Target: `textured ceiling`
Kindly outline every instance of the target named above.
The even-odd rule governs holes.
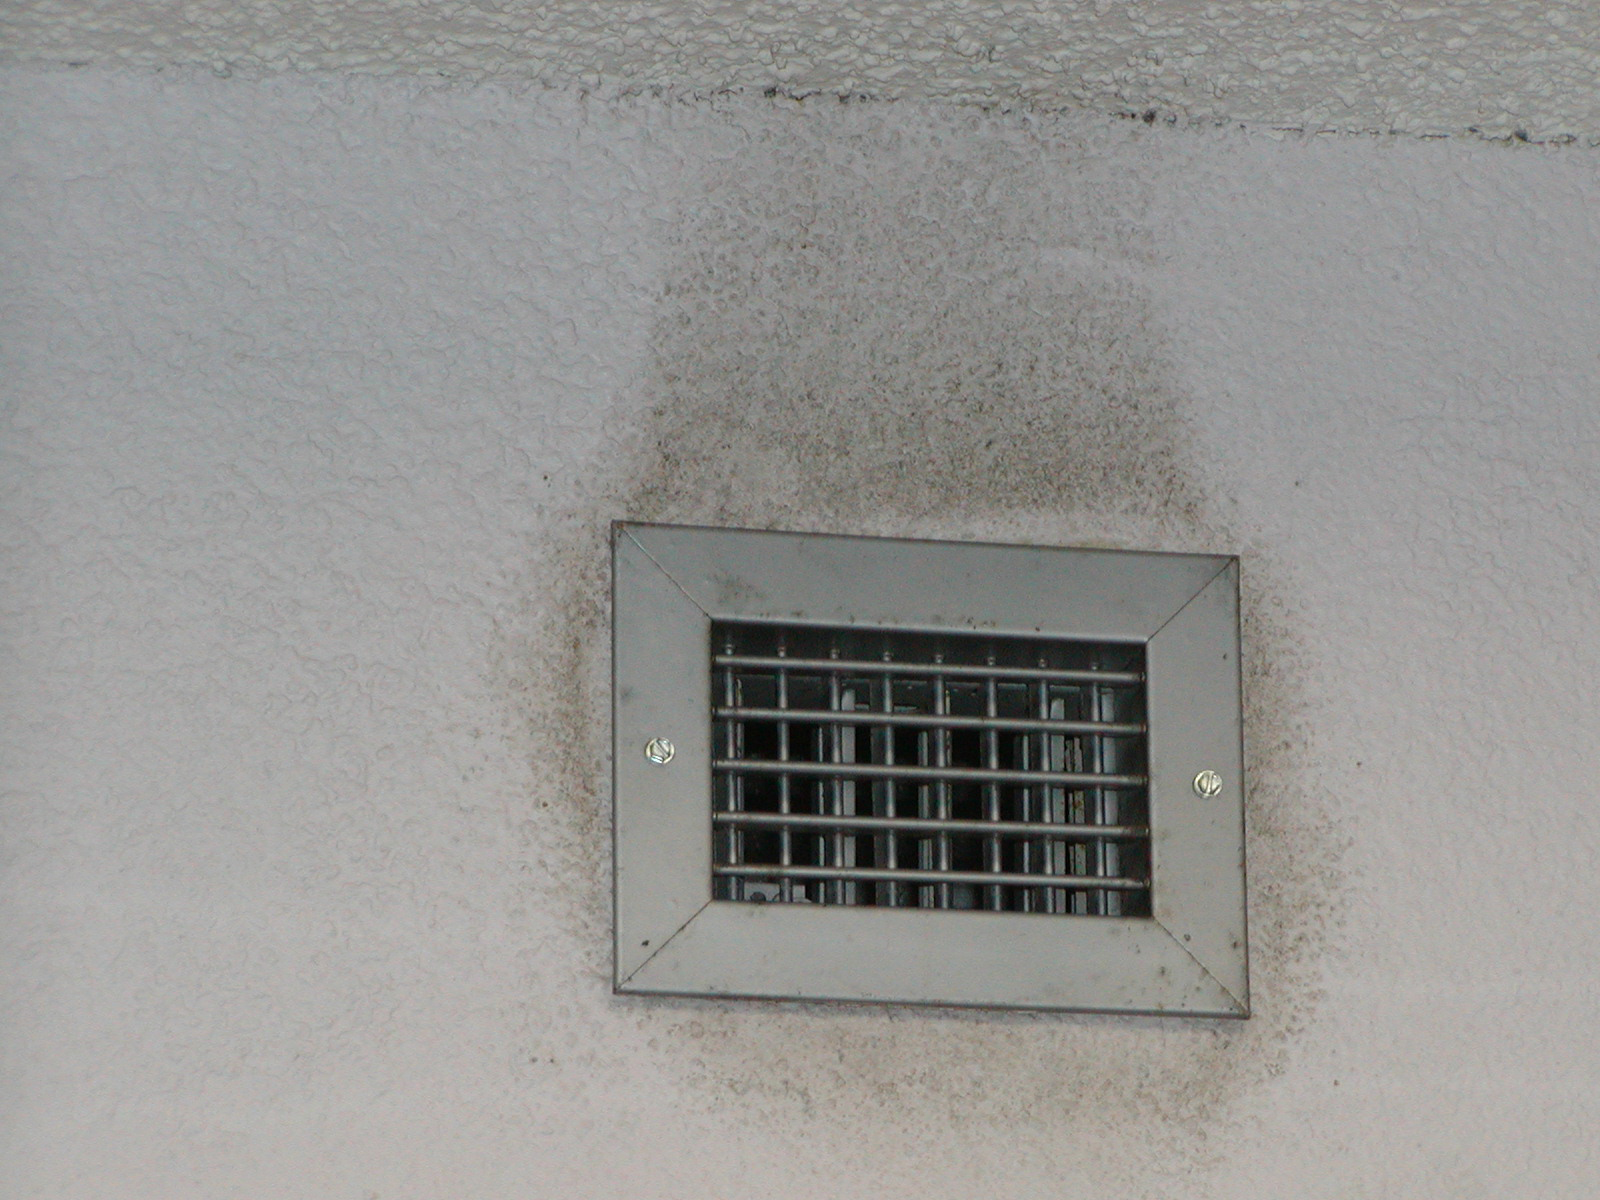
[[[777,86],[784,90],[1076,107],[1299,128],[1451,133],[1600,142],[1600,6],[1581,0],[1459,0],[1430,4],[1353,0],[1228,0],[916,0],[802,0],[779,5],[730,0],[533,3],[517,0],[10,0],[0,18],[0,51],[7,59],[164,65],[201,63],[223,70],[327,69],[366,72],[435,72],[462,77],[517,76],[608,91],[659,84],[696,91]]]

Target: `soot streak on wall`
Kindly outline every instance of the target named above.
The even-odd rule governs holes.
[[[1333,799],[1312,780],[1292,594],[1268,555],[1225,521],[1226,497],[1209,494],[1195,460],[1202,453],[1146,280],[1159,267],[1143,217],[1148,185],[1112,170],[1103,142],[1149,134],[1036,120],[929,111],[914,135],[854,107],[794,122],[779,104],[739,114],[753,133],[734,154],[707,163],[701,191],[684,198],[661,281],[649,368],[636,394],[617,403],[610,434],[557,538],[533,556],[527,612],[506,633],[520,717],[542,780],[523,836],[543,871],[538,904],[561,912],[583,971],[573,984],[629,1023],[712,1117],[736,1107],[745,1126],[866,1167],[884,1149],[832,1114],[881,1109],[904,1137],[974,1137],[1003,1126],[1022,1152],[1067,1160],[1101,1180],[1132,1179],[1178,1149],[1193,1167],[1231,1099],[1281,1070],[1296,1032],[1314,1017],[1318,965],[1335,938],[1341,873]],[[615,518],[822,531],[1243,553],[1254,1020],[1241,1023],[609,997],[609,886],[607,522]]]

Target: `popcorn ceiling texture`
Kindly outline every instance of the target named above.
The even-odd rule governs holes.
[[[1583,0],[1464,0],[1427,4],[1374,0],[1195,3],[1191,0],[1028,0],[759,4],[738,0],[594,3],[584,0],[532,3],[318,0],[156,0],[10,0],[0,18],[0,45],[10,57],[60,63],[201,64],[220,70],[328,69],[364,72],[432,72],[473,79],[510,75],[605,91],[664,85],[701,93],[742,88],[1066,107],[1321,130],[1460,134],[1600,142],[1600,8]]]
[[[523,84],[13,68],[0,77],[0,739],[0,1153],[7,1196],[62,1198],[732,1196],[1269,1198],[1591,1196],[1600,1092],[1596,811],[1600,716],[1580,702],[1600,667],[1596,561],[1600,428],[1600,161],[1537,147],[1284,138],[942,106],[592,98]],[[1245,1024],[627,999],[608,994],[603,523],[614,515],[1242,552],[1247,596],[1254,1019]]]

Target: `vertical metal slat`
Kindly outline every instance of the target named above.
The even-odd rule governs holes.
[[[1117,823],[1121,816],[1120,798],[1115,792],[1102,789],[1102,824]],[[1115,875],[1120,869],[1120,847],[1101,847],[1102,874]],[[1103,747],[1101,760],[1114,767],[1123,760],[1121,747],[1114,740],[1097,736]],[[1108,890],[1102,894],[1104,915],[1122,916],[1124,898],[1118,891]],[[1102,694],[1101,711],[1109,713],[1116,711],[1118,699],[1107,690]]]
[[[725,749],[729,759],[738,760],[743,750],[741,743],[742,723],[729,719],[725,725]],[[728,782],[728,803],[730,812],[743,811],[743,777],[736,772]],[[728,829],[727,850],[729,863],[736,864],[742,861],[744,833],[738,827]],[[734,669],[730,667],[724,670],[724,701],[729,708],[736,707],[737,699]],[[746,894],[746,887],[743,879],[734,876],[729,885],[731,900],[743,900]],[[733,654],[733,644],[730,638],[726,644],[726,653]]]
[[[1103,769],[1106,759],[1106,743],[1103,737],[1094,735],[1091,739],[1092,753],[1092,770],[1097,773]],[[1092,789],[1093,822],[1098,825],[1105,825],[1106,821],[1104,788],[1097,786]],[[1093,849],[1094,874],[1103,878],[1106,873],[1106,860],[1103,839],[1096,839]],[[1091,719],[1098,719],[1103,710],[1104,691],[1099,685],[1090,685],[1091,707]],[[1099,915],[1106,915],[1106,890],[1097,888],[1094,894],[1094,908]],[[1093,660],[1096,667],[1100,666],[1100,656],[1097,652]]]
[[[1047,804],[1043,819],[1064,823],[1068,817],[1066,792],[1064,788],[1046,786]],[[1047,872],[1056,875],[1068,874],[1067,847],[1062,840],[1046,840]],[[1059,735],[1046,735],[1044,765],[1046,771],[1061,769],[1066,756],[1066,739]],[[1054,914],[1065,914],[1069,908],[1069,897],[1065,891],[1051,889],[1047,898],[1047,910]],[[1047,684],[1043,690],[1041,712],[1047,715],[1065,714],[1065,704],[1061,698],[1050,699]]]
[[[886,868],[898,869],[898,850],[896,835],[890,831],[882,840],[881,860]],[[896,817],[896,780],[884,778],[881,811],[887,817]],[[881,731],[882,749],[879,761],[892,766],[895,762],[894,730],[892,726],[884,726]],[[881,680],[881,709],[886,713],[893,713],[893,675],[885,674]],[[899,883],[891,881],[885,884],[882,898],[889,907],[898,906],[901,887]],[[885,651],[884,658],[888,660],[889,652]]]
[[[943,727],[932,731],[934,766],[948,766],[949,731]],[[935,781],[936,816],[941,820],[951,819],[949,781],[940,779]],[[948,715],[948,700],[945,677],[941,672],[934,675],[934,713],[941,716]],[[938,840],[937,862],[939,871],[951,870],[951,843],[949,833],[940,833]],[[938,886],[937,908],[946,909],[951,908],[951,888],[949,882],[941,882]],[[943,655],[935,655],[935,663],[942,663]]]
[[[991,771],[999,768],[998,731],[991,727],[983,731],[985,764]],[[999,785],[987,782],[984,786],[985,816],[989,821],[998,822],[1000,818],[1000,804]],[[996,874],[1001,872],[1001,846],[999,835],[991,835],[986,838],[986,864],[989,871]],[[991,721],[998,716],[997,685],[995,678],[991,675],[985,682],[985,713]],[[1003,890],[998,884],[988,888],[988,907],[993,911],[1001,911],[1003,902]]]
[[[1025,734],[1016,739],[1023,769],[1041,770],[1042,766],[1044,732]],[[1036,804],[1035,785],[1027,785],[1019,789],[1020,805],[1019,819],[1027,822],[1035,820],[1042,811],[1042,786]],[[1035,843],[1033,838],[1023,839],[1019,849],[1020,869],[1025,875],[1035,870]],[[1039,907],[1037,901],[1048,893],[1040,889],[1021,889],[1018,894],[1018,906],[1022,912],[1035,912]],[[1043,679],[1025,686],[1025,711],[1037,711],[1038,705],[1032,702],[1042,691]]]
[[[840,751],[838,761],[842,764],[858,763],[859,732],[856,725],[840,723],[836,730]],[[842,851],[838,865],[843,868],[852,868],[858,865],[859,845],[862,835],[853,827],[841,824],[839,834]],[[836,816],[855,816],[858,811],[859,784],[855,779],[840,778],[839,787],[839,801]],[[858,694],[856,686],[845,687],[841,681],[840,712],[856,711]],[[859,902],[859,892],[863,885],[851,879],[842,877],[843,904],[853,905]]]
[[[787,711],[789,706],[788,671],[780,667],[776,673],[776,703],[779,710]],[[792,812],[792,781],[786,773],[779,777],[779,811],[786,816]],[[789,827],[785,826],[780,831],[780,865],[787,867],[793,865],[793,835]],[[787,762],[790,758],[790,721],[780,720],[778,724],[778,755],[780,761]],[[794,902],[794,881],[785,875],[780,881],[780,901]],[[784,642],[780,639],[777,653],[781,658],[786,650]]]
[[[831,837],[831,864],[836,868],[844,866],[844,835],[841,827],[835,827]],[[835,766],[841,763],[840,725],[835,721],[829,724],[830,760]],[[841,707],[841,688],[838,673],[829,673],[829,708],[831,712],[839,712]],[[832,814],[836,817],[843,815],[842,806],[843,801],[841,781],[837,774],[830,778],[832,802]],[[837,878],[831,881],[832,902],[839,905],[845,902],[844,881]],[[839,651],[835,647],[831,656],[838,659]]]
[[[1068,874],[1083,876],[1089,873],[1088,848],[1080,842],[1069,846]],[[1069,804],[1069,820],[1074,823],[1086,823],[1090,817],[1086,792],[1080,789],[1071,793]],[[1070,894],[1070,911],[1077,915],[1087,915],[1089,897],[1086,891],[1076,891]],[[1074,738],[1070,745],[1070,757],[1074,768],[1082,767],[1086,761],[1084,750],[1084,738]],[[1091,711],[1084,699],[1081,687],[1076,689],[1076,706],[1079,712],[1087,714]]]

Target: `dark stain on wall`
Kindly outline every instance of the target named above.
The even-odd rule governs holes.
[[[1106,1186],[1203,1167],[1237,1096],[1281,1071],[1294,1036],[1315,1014],[1319,965],[1336,932],[1342,866],[1332,802],[1313,772],[1295,601],[1267,549],[1223,517],[1232,507],[1203,483],[1203,456],[1146,281],[1157,270],[1142,212],[1148,185],[1128,171],[1155,130],[928,110],[907,122],[903,106],[852,106],[818,114],[781,102],[737,108],[739,132],[683,201],[663,275],[648,376],[624,403],[554,539],[538,549],[528,613],[507,635],[508,662],[539,783],[525,832],[536,907],[563,918],[591,1026],[614,1022],[680,1076],[682,1101],[866,1172],[888,1144],[947,1144],[1006,1132],[1019,1156],[1034,1155]],[[990,1013],[856,1006],[625,999],[609,996],[609,884],[607,523],[614,518],[805,530],[1243,553],[1253,1017],[1249,1022]]]

